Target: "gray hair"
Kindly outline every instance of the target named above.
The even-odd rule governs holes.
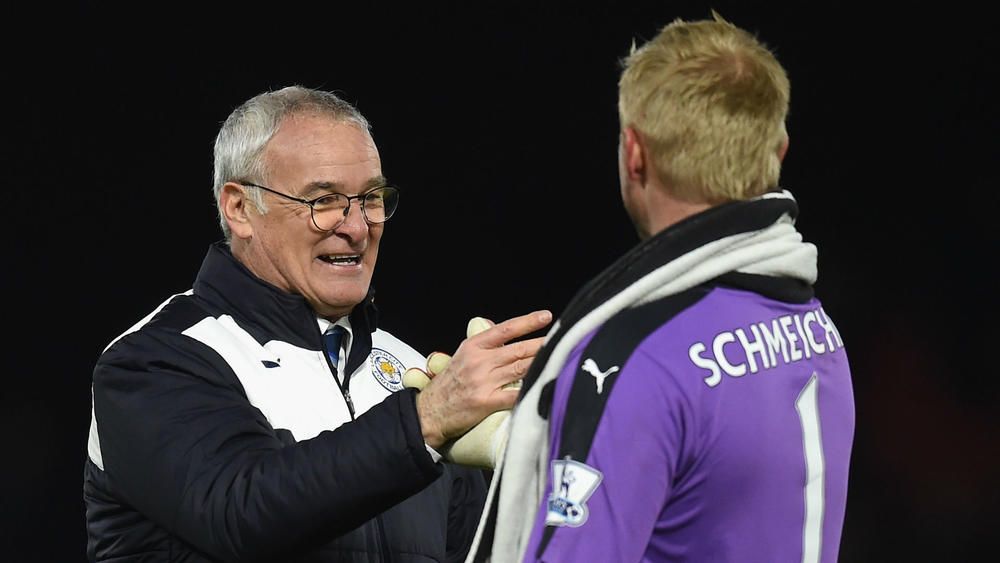
[[[220,128],[214,143],[214,181],[213,190],[222,230],[227,242],[231,240],[231,233],[221,206],[222,187],[228,182],[255,182],[266,183],[267,171],[263,155],[265,147],[277,131],[283,120],[292,115],[309,113],[327,116],[335,120],[351,122],[370,134],[370,125],[363,115],[352,105],[333,93],[295,85],[259,94],[245,102],[231,113]],[[261,213],[267,212],[260,189],[248,187],[247,192],[252,202]]]

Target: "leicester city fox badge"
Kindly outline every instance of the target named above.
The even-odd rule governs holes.
[[[568,459],[552,461],[552,490],[547,502],[546,525],[576,527],[583,525],[586,521],[588,516],[588,510],[586,502],[597,488],[603,478],[603,473],[585,464]]]
[[[383,387],[392,392],[403,390],[402,375],[404,368],[403,364],[391,354],[381,349],[373,348],[369,360],[373,376]]]

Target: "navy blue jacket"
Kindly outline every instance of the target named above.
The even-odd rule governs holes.
[[[354,337],[346,367],[351,387],[385,388],[384,396],[373,395],[353,413],[327,359],[316,315],[302,297],[287,294],[258,279],[235,260],[224,244],[211,247],[191,291],[173,297],[111,344],[100,357],[93,374],[93,417],[84,480],[89,561],[191,561],[384,561],[401,562],[461,561],[469,549],[485,496],[485,480],[481,470],[434,463],[423,442],[413,390],[396,390],[401,371],[423,361],[423,356],[376,326],[376,313],[370,297],[349,316]]]

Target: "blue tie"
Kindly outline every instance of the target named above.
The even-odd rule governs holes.
[[[324,334],[327,354],[334,368],[335,374],[339,374],[339,357],[342,340],[345,330],[342,326],[336,325],[329,329]]]

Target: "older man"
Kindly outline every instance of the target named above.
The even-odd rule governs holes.
[[[190,291],[173,296],[106,347],[93,374],[93,414],[85,476],[89,560],[102,561],[460,561],[468,550],[486,489],[479,470],[441,464],[438,451],[491,413],[512,407],[517,391],[503,387],[523,376],[541,341],[537,338],[508,343],[545,326],[552,316],[544,310],[503,322],[461,343],[449,367],[420,392],[402,388],[402,372],[425,365],[425,356],[378,327],[370,284],[383,232],[397,207],[400,192],[382,175],[380,156],[365,119],[354,107],[332,94],[294,86],[254,97],[235,110],[223,124],[215,143],[215,194],[225,240],[211,246]]]

